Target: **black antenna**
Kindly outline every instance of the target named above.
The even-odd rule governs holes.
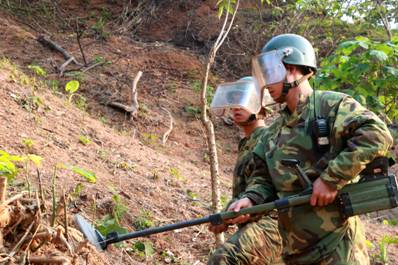
[[[313,135],[315,142],[316,145],[318,149],[321,153],[323,153],[329,150],[330,143],[329,138],[329,127],[327,118],[323,117],[318,117],[316,111],[316,82],[314,78],[314,82],[313,85],[314,89],[313,93],[314,95],[313,99],[314,105],[314,118]]]
[[[314,97],[313,95],[314,115],[314,119],[317,119],[316,110],[316,80],[314,77],[313,82],[313,91]]]

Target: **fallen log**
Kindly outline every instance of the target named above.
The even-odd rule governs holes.
[[[60,76],[62,76],[64,72],[66,67],[72,62],[79,66],[83,67],[83,64],[79,63],[71,54],[58,44],[47,37],[43,35],[40,35],[36,40],[44,46],[47,47],[52,50],[56,51],[62,54],[65,60],[65,61],[59,68]]]

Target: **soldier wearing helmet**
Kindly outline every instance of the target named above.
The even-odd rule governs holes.
[[[303,189],[295,171],[282,165],[282,159],[295,159],[300,161],[300,165],[313,183],[313,187],[310,204],[278,211],[279,230],[283,241],[283,258],[286,264],[369,264],[363,227],[358,217],[345,218],[340,215],[338,206],[335,200],[338,190],[348,183],[356,181],[359,174],[369,162],[378,157],[386,155],[392,143],[392,138],[385,124],[373,113],[362,106],[350,96],[342,93],[326,91],[314,91],[308,80],[316,71],[315,51],[307,39],[295,34],[282,34],[271,39],[264,47],[261,54],[253,59],[253,73],[261,88],[268,90],[274,101],[284,103],[279,116],[267,129],[254,149],[253,158],[254,169],[250,177],[249,185],[239,195],[240,200],[236,201],[228,208],[233,211],[300,193]],[[234,224],[248,221],[248,216],[241,216],[228,221]]]
[[[227,205],[231,205],[234,201],[238,200],[238,195],[246,189],[253,168],[251,163],[253,147],[257,144],[261,136],[266,130],[263,117],[260,113],[263,105],[268,103],[266,98],[262,103],[260,90],[255,79],[251,77],[245,77],[235,82],[222,84],[218,86],[211,105],[211,110],[218,114],[230,113],[235,124],[237,124],[244,134],[244,138],[240,139],[238,150],[238,155],[234,170],[233,179],[232,199]],[[239,225],[238,231],[231,236],[226,243],[216,249],[214,253],[209,257],[208,264],[211,265],[227,264],[256,265],[280,264],[282,249],[282,241],[278,229],[276,214],[271,215],[260,216],[244,224]],[[225,232],[228,228],[228,224],[222,224],[220,225],[209,225],[209,230],[215,233]]]

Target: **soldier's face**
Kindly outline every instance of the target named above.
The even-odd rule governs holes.
[[[284,98],[282,94],[283,88],[283,82],[280,82],[278,83],[266,86],[266,90],[267,88],[271,96],[275,102],[282,103],[284,102]]]
[[[233,108],[231,109],[233,121],[238,124],[241,123],[246,122],[249,118],[251,115],[252,114],[244,109],[240,108]]]

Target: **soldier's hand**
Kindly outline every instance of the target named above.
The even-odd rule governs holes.
[[[337,194],[337,190],[326,183],[320,178],[317,178],[315,182],[313,184],[313,190],[312,195],[310,199],[310,204],[313,206],[325,206],[333,202]]]
[[[239,211],[240,209],[249,207],[253,206],[253,205],[252,201],[248,198],[244,198],[237,201],[236,201],[229,206],[228,211],[240,212]],[[245,223],[250,220],[250,215],[248,214],[244,215],[242,215],[232,219],[225,220],[226,223],[231,224],[238,224]]]
[[[217,234],[217,233],[221,233],[227,231],[228,229],[228,224],[222,223],[224,224],[217,225],[209,224],[208,229],[210,231]]]

